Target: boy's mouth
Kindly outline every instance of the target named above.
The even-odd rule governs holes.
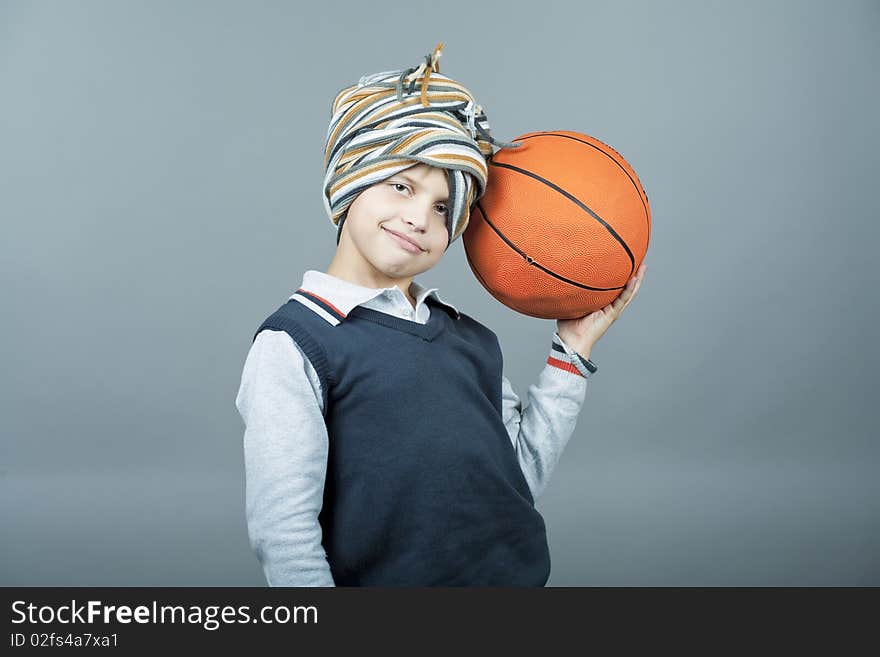
[[[383,229],[389,236],[393,240],[403,248],[413,253],[419,253],[424,250],[417,244],[396,232],[383,227]]]

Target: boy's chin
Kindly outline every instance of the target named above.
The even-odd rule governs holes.
[[[422,266],[414,266],[415,263],[396,260],[389,258],[380,263],[374,263],[374,267],[386,276],[390,278],[411,278],[428,269],[422,262]]]
[[[386,265],[386,266],[378,268],[387,278],[399,278],[401,279],[415,276],[419,272],[411,267],[399,266],[393,266]]]

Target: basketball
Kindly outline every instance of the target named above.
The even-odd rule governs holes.
[[[483,287],[498,301],[521,314],[544,319],[574,319],[603,308],[619,296],[644,259],[650,240],[651,218],[648,197],[633,169],[616,150],[595,138],[578,132],[558,130],[528,133],[511,141],[523,143],[519,148],[503,148],[487,158],[490,170],[485,193],[473,208],[462,238],[468,264]]]

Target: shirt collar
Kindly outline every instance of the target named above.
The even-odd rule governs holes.
[[[345,318],[352,309],[376,297],[387,293],[404,295],[398,286],[383,288],[372,288],[361,286],[317,270],[307,270],[304,274],[300,288],[291,298],[298,294],[307,298],[341,321]],[[429,297],[452,310],[457,318],[461,314],[453,305],[443,300],[437,292],[437,287],[426,288],[413,280],[409,289],[418,306]]]

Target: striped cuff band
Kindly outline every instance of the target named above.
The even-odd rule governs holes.
[[[558,368],[581,376],[585,378],[590,378],[598,369],[594,363],[589,359],[585,359],[576,352],[568,347],[559,336],[558,332],[554,332],[550,354],[547,359],[547,363]]]

